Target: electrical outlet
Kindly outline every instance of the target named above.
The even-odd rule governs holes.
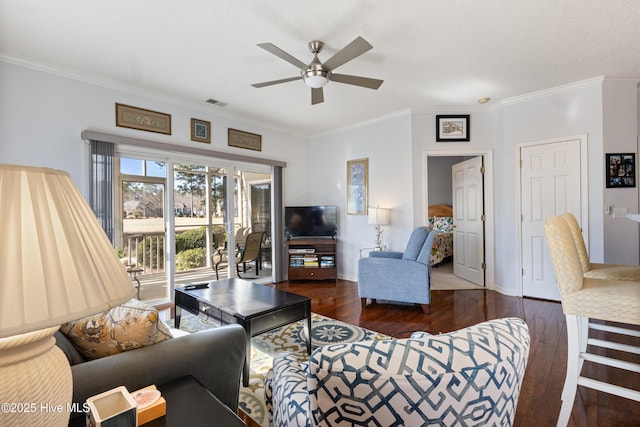
[[[626,218],[626,214],[628,213],[628,209],[626,208],[613,208],[613,219],[621,219]]]

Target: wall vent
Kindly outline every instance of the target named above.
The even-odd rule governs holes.
[[[214,105],[221,107],[225,107],[227,104],[228,103],[221,102],[215,99],[209,98],[211,99],[207,99],[206,102],[211,104]]]

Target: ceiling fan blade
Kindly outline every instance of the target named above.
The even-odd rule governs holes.
[[[271,43],[261,43],[256,46],[260,47],[269,52],[290,63],[295,66],[299,69],[303,70],[307,68],[307,64],[304,63]]]
[[[288,78],[283,79],[265,82],[252,84],[250,85],[256,88],[260,88],[268,86],[277,84],[284,83],[297,80],[301,80],[303,78],[300,76],[296,77]]]
[[[347,75],[343,74],[332,74],[330,80],[335,82],[353,85],[359,86],[372,89],[378,89],[384,81],[382,80],[376,79],[358,76]]]
[[[312,102],[310,103],[313,105],[318,104],[324,102],[323,90],[322,86],[321,88],[312,88],[311,91]]]
[[[341,50],[335,54],[323,64],[323,67],[329,71],[331,71],[349,61],[359,56],[373,48],[366,40],[359,36]]]

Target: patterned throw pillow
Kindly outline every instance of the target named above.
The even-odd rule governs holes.
[[[168,339],[172,337],[168,328],[159,318],[157,310],[136,299],[132,299],[127,302],[108,311],[71,322],[63,324],[60,329],[81,353],[90,359],[95,359],[154,344]]]
[[[448,233],[453,232],[453,217],[429,217],[428,222],[434,227],[437,232],[444,233]]]

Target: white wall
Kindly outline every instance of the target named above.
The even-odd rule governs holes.
[[[605,160],[604,153],[637,153],[638,106],[637,95],[637,79],[614,79],[606,78],[603,84],[603,142],[604,152],[600,157]],[[603,219],[604,231],[604,262],[623,264],[638,264],[639,260],[638,229],[638,224],[626,219],[613,219],[613,215],[604,215]],[[601,182],[597,184],[604,188],[603,201],[604,207],[626,208],[630,213],[638,212],[638,189],[640,185],[637,181],[635,188],[606,188],[605,183],[604,160],[601,164]],[[636,181],[638,180],[638,170],[636,169]],[[638,159],[636,157],[636,168]]]
[[[471,113],[471,142],[435,143],[435,113],[413,113],[410,120],[392,119],[314,139],[310,153],[313,159],[311,179],[332,184],[311,190],[309,202],[338,204],[344,213],[344,197],[345,165],[347,160],[364,157],[370,157],[370,205],[385,204],[377,193],[381,181],[393,180],[390,194],[410,201],[409,211],[402,213],[402,220],[407,222],[400,226],[395,210],[393,223],[383,235],[387,239],[392,236],[392,249],[400,251],[412,227],[424,224],[424,183],[425,171],[424,152],[489,150],[494,153],[493,181],[494,205],[486,208],[493,210],[495,224],[495,289],[508,294],[521,295],[518,257],[516,181],[519,170],[516,160],[516,146],[521,143],[583,133],[588,134],[589,200],[589,218],[590,252],[594,262],[603,262],[605,250],[604,233],[610,232],[604,218],[604,154],[603,124],[607,119],[607,114],[619,114],[620,107],[627,111],[621,116],[632,124],[622,128],[613,123],[616,141],[627,140],[622,146],[606,144],[607,150],[618,148],[630,152],[637,151],[627,141],[636,141],[637,117],[637,94],[635,86],[618,82],[603,86],[603,79],[595,79],[510,100],[490,109],[475,108],[447,113]],[[373,234],[364,217],[341,215],[342,262],[340,268],[343,277],[353,280],[359,247],[373,240]],[[387,130],[399,134],[408,132],[404,126],[411,126],[410,148],[388,151]],[[638,239],[626,239],[622,245],[626,257],[637,257]],[[371,159],[379,158],[394,168],[393,173],[376,168]],[[630,211],[637,205],[637,195],[625,198]],[[626,221],[625,228],[637,235],[636,224]],[[404,175],[410,169],[411,178]]]
[[[193,145],[199,148],[231,152],[248,156],[275,159],[287,162],[288,167],[284,169],[284,201],[300,198],[308,192],[308,140],[267,128],[228,115],[217,113],[219,109],[203,102],[203,106],[187,105],[125,89],[116,89],[0,61],[0,162],[49,167],[66,170],[85,194],[87,194],[86,145],[80,138],[81,132],[86,129],[149,140],[182,145]],[[172,114],[172,135],[166,135],[115,127],[115,102]],[[262,152],[246,150],[227,146],[227,131],[229,127],[262,135]],[[210,121],[212,125],[212,144],[204,144],[190,141],[190,117]]]
[[[596,79],[580,84],[516,99],[504,104],[501,111],[503,126],[503,148],[500,152],[501,159],[495,161],[503,165],[500,176],[496,178],[496,194],[504,195],[504,200],[496,210],[496,220],[501,226],[496,229],[497,262],[498,266],[517,266],[519,251],[517,240],[518,201],[509,195],[516,195],[516,185],[519,169],[516,163],[516,146],[521,143],[586,133],[588,138],[589,200],[589,221],[590,255],[594,261],[602,259],[603,228],[602,181],[603,166],[602,147],[602,79]],[[498,282],[505,287],[515,288],[520,282],[520,276],[516,268],[504,268],[498,268]]]
[[[450,156],[436,157],[432,156],[428,158],[428,194],[427,206],[437,204],[453,205],[452,177],[452,166],[457,163],[462,162],[465,158],[461,156]]]
[[[436,142],[436,113],[414,113],[412,121],[412,153],[413,173],[414,227],[426,224],[427,208],[425,182],[427,175],[426,165],[424,159],[425,151],[437,156],[439,151],[448,153],[458,150],[464,151],[475,150],[494,150],[496,141],[494,137],[494,130],[491,111],[489,107],[481,109],[473,108],[463,111],[446,111],[446,114],[470,114],[470,142]]]
[[[494,154],[494,188],[496,285],[503,293],[518,294],[516,221],[517,217],[515,148],[518,143],[584,133],[588,134],[590,256],[594,262],[611,262],[638,262],[637,225],[619,221],[612,223],[604,214],[605,202],[638,212],[638,188],[604,190],[604,152],[637,152],[638,94],[634,81],[596,79],[512,100],[499,105],[445,113],[471,113],[471,142],[435,143],[435,113],[411,113],[406,111],[375,121],[315,137],[310,141],[218,112],[218,107],[187,105],[153,96],[72,79],[0,61],[0,162],[54,167],[68,171],[86,195],[86,146],[80,139],[81,130],[87,129],[175,144],[194,144],[203,149],[208,145],[190,142],[188,120],[192,117],[212,121],[212,149],[286,161],[289,165],[284,171],[284,204],[336,204],[339,208],[339,276],[355,281],[360,248],[373,246],[375,228],[367,224],[367,216],[346,215],[346,161],[354,159],[369,158],[369,205],[392,208],[391,225],[384,227],[383,243],[393,250],[402,250],[413,228],[424,224],[426,212],[424,151],[491,150]],[[117,102],[172,114],[173,135],[169,136],[115,127],[115,106]],[[228,126],[263,135],[263,152],[256,152],[226,147],[226,134]]]
[[[355,281],[357,277],[357,264],[361,248],[373,247],[375,239],[374,225],[367,225],[367,215],[346,215],[346,165],[349,160],[368,158],[369,170],[369,206],[391,208],[390,226],[383,226],[382,242],[391,250],[402,251],[412,230],[413,216],[411,144],[411,117],[408,111],[389,118],[314,138],[311,143],[310,154],[310,191],[307,199],[300,201],[309,204],[333,204],[338,206],[338,271],[341,278]]]

